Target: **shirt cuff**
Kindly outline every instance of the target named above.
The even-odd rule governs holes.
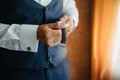
[[[23,51],[37,52],[38,47],[38,43],[39,41],[37,39],[37,31],[38,25],[27,25],[23,24],[22,26],[21,24],[20,33],[20,46]]]

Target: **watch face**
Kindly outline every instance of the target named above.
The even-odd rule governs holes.
[[[58,23],[63,25],[65,28],[69,26],[68,25],[65,21],[58,21]]]

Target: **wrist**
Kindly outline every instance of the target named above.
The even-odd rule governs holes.
[[[40,40],[40,34],[41,30],[40,32],[40,26],[38,26],[37,31],[37,40],[41,41]]]

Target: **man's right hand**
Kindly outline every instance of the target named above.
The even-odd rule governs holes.
[[[54,46],[60,43],[61,41],[62,33],[61,29],[65,27],[64,26],[58,23],[50,23],[48,24],[44,24],[39,26],[37,32],[37,39],[45,44],[50,47]]]

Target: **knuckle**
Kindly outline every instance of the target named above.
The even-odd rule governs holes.
[[[45,36],[47,40],[49,38],[49,34],[46,33]]]
[[[48,46],[51,47],[53,46],[53,42],[50,40],[48,40],[47,43]]]
[[[51,47],[51,44],[50,43],[46,44],[50,47]]]

